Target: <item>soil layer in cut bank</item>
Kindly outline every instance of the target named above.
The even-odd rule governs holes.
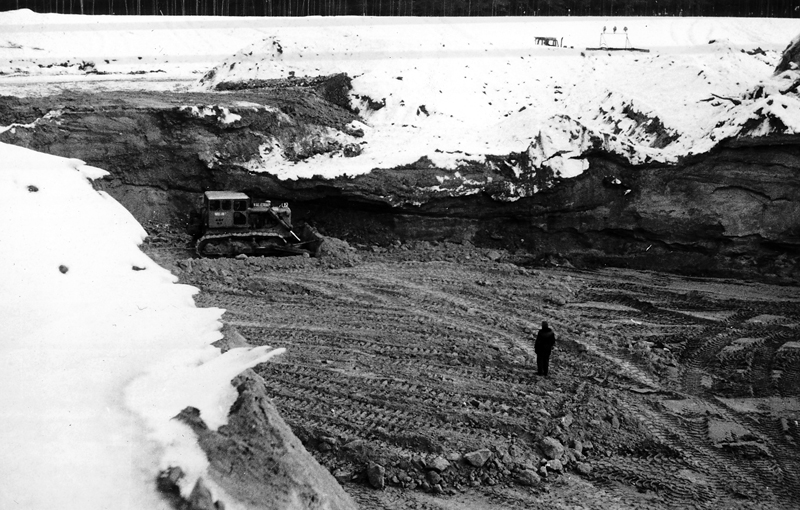
[[[340,93],[347,80],[339,75],[321,81],[277,84],[267,88],[211,93],[71,93],[35,98],[0,98],[0,126],[15,126],[0,132],[0,140],[51,154],[77,158],[111,173],[95,184],[125,206],[142,223],[168,224],[189,231],[199,215],[202,193],[211,189],[246,192],[252,197],[290,203],[294,220],[304,220],[326,235],[357,243],[387,247],[398,241],[467,241],[480,247],[525,251],[534,258],[563,257],[580,267],[613,266],[667,271],[699,276],[761,277],[777,283],[800,281],[800,136],[776,135],[720,143],[712,152],[690,156],[675,164],[634,165],[599,149],[583,155],[589,166],[580,176],[564,180],[545,168],[537,168],[526,153],[498,154],[464,164],[455,169],[438,168],[425,156],[396,168],[378,168],[358,176],[288,178],[308,161],[357,162],[361,150],[370,147],[370,135],[358,127],[358,115],[344,107]],[[285,167],[277,175],[276,161]]]

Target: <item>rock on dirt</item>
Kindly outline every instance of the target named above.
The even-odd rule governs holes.
[[[426,473],[426,478],[428,482],[432,487],[436,485],[441,483],[442,479],[441,475],[437,472],[432,470]]]
[[[427,467],[438,472],[442,472],[449,468],[451,463],[439,455],[431,460],[427,463]]]
[[[591,473],[591,465],[587,463],[583,462],[578,462],[575,467],[575,468],[578,473],[582,475],[587,476]]]
[[[542,482],[541,478],[534,470],[528,469],[523,469],[518,475],[516,480],[518,484],[525,486],[531,487],[540,485]]]
[[[556,459],[552,459],[554,460],[549,460],[546,465],[548,471],[561,472],[563,471],[563,465],[561,461]]]
[[[368,480],[371,486],[376,489],[383,489],[385,486],[385,475],[386,471],[384,467],[374,462],[370,462],[367,468],[366,472]]]
[[[492,261],[496,261],[500,260],[503,256],[502,252],[497,250],[493,250],[489,252],[488,251],[487,258]]]
[[[542,439],[539,443],[539,446],[546,458],[551,459],[560,459],[564,452],[564,447],[561,442],[554,438],[547,436]]]
[[[481,449],[474,451],[470,452],[464,455],[464,459],[471,465],[475,467],[481,467],[488,461],[491,456],[491,451],[487,449]]]

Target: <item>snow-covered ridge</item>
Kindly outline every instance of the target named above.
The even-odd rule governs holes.
[[[572,178],[588,168],[584,153],[599,149],[623,157],[632,164],[675,163],[685,156],[705,152],[725,138],[762,133],[751,128],[742,133],[741,111],[730,111],[728,97],[747,97],[755,86],[774,90],[770,77],[788,40],[797,35],[781,20],[712,20],[688,20],[618,19],[638,47],[650,47],[649,41],[661,42],[649,52],[588,51],[585,47],[561,48],[538,47],[529,42],[531,35],[546,26],[542,22],[519,19],[512,23],[485,23],[494,30],[476,32],[471,25],[448,20],[441,24],[448,30],[429,31],[413,26],[373,27],[365,24],[359,32],[331,26],[312,37],[304,30],[282,31],[244,47],[205,75],[198,88],[211,89],[225,84],[308,77],[345,72],[353,78],[352,107],[359,110],[368,125],[361,154],[352,158],[307,160],[301,165],[283,162],[280,153],[263,162],[262,170],[287,178],[296,177],[352,175],[409,164],[424,156],[440,168],[453,170],[469,161],[484,162],[487,155],[527,152],[530,166],[519,171],[530,173],[545,170],[557,177]],[[593,47],[585,33],[578,36],[575,30],[597,24],[595,36],[612,20],[560,19],[546,28],[564,30],[566,44],[582,39]],[[783,101],[789,111],[778,113],[789,131],[793,133],[793,101]],[[605,41],[613,46],[615,39],[608,34]],[[784,35],[777,41],[776,27]]]
[[[197,407],[211,429],[224,424],[237,392],[229,383],[238,373],[279,353],[267,347],[232,350],[223,355],[210,344],[220,338],[221,309],[197,308],[191,298],[197,289],[174,283],[178,280],[137,248],[147,234],[130,214],[106,193],[94,191],[89,181],[107,174],[80,161],[56,157],[0,143],[0,195],[5,209],[0,218],[0,317],[4,329],[0,345],[0,439],[4,449],[0,459],[0,508],[51,509],[123,508],[148,509],[168,508],[155,492],[155,480],[160,470],[177,465],[187,474],[180,487],[187,495],[201,475],[219,498],[226,499],[204,476],[207,462],[190,429],[171,419],[187,406]]]

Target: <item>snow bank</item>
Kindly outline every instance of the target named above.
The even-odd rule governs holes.
[[[137,247],[146,234],[129,213],[110,197],[93,189],[88,181],[106,174],[79,161],[46,155],[0,143],[0,201],[5,209],[0,219],[0,316],[3,328],[0,349],[0,437],[4,451],[0,459],[0,508],[150,509],[164,507],[154,490],[156,474],[169,465],[179,465],[187,472],[186,491],[203,472],[207,463],[190,430],[170,419],[186,406],[197,407],[211,428],[223,424],[237,392],[228,383],[237,373],[276,354],[267,347],[233,350],[224,355],[209,344],[220,338],[220,309],[197,309],[191,297],[197,289],[176,283],[176,278],[149,259]]]

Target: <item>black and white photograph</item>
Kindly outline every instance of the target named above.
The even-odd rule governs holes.
[[[0,0],[0,510],[795,510],[800,507],[800,1],[784,0]]]

